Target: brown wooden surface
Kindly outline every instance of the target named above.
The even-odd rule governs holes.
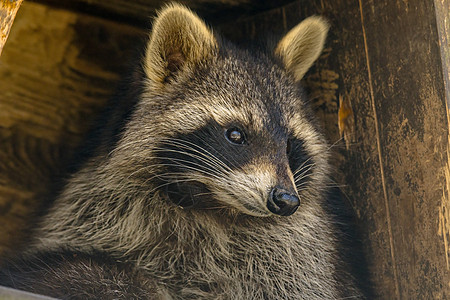
[[[450,116],[449,112],[450,96],[450,0],[435,0],[436,22],[438,30],[439,40],[439,44],[441,52],[442,76],[445,87],[445,96],[447,107],[447,126],[450,126]],[[445,178],[441,204],[439,208],[439,234],[442,239],[445,252],[446,265],[447,271],[450,270],[450,129],[449,131],[448,142],[446,151],[443,155],[447,160],[444,170]]]
[[[32,214],[43,202],[53,180],[57,179],[62,164],[71,154],[85,132],[90,120],[113,92],[116,81],[124,70],[134,47],[145,37],[143,32],[132,27],[107,21],[102,19],[51,8],[26,1],[20,9],[0,61],[0,239],[0,250],[14,248],[12,241],[18,241],[25,224],[30,224]]]
[[[150,17],[154,15],[155,10],[159,9],[163,5],[170,2],[166,0],[69,0],[30,0],[62,8],[79,11],[110,19],[123,21],[128,23],[146,27],[150,24]],[[281,6],[295,0],[279,0],[275,1],[271,0],[177,0],[176,2],[181,3],[189,7],[209,22],[215,25],[228,20],[235,20],[238,18],[254,14],[258,12]]]
[[[252,16],[249,10],[237,20],[222,19],[219,30],[232,40],[245,42],[249,39],[265,39],[268,33],[283,34],[305,17],[314,14],[323,14],[330,20],[331,30],[324,53],[304,81],[317,113],[325,125],[325,131],[332,144],[342,138],[335,147],[336,181],[344,190],[358,217],[378,299],[446,299],[450,297],[450,207],[449,124],[446,104],[449,100],[449,0],[371,0],[299,1]],[[144,36],[141,30],[123,24],[124,18],[117,22],[26,2],[21,7],[0,61],[0,206],[0,248],[11,248],[30,217],[43,200],[54,178],[58,176],[62,164],[82,138],[88,123],[111,94],[131,52]],[[108,3],[106,2],[69,0],[73,3]],[[204,12],[218,8],[205,3]],[[105,17],[111,17],[111,8],[105,8]],[[99,7],[95,14],[101,14],[103,8]],[[143,0],[128,3],[148,3]],[[346,106],[339,106],[340,98]]]
[[[377,140],[382,184],[391,259],[395,285],[395,293],[401,299],[448,299],[450,295],[450,273],[447,265],[444,241],[439,235],[439,207],[441,203],[445,180],[444,171],[447,160],[445,153],[447,149],[448,128],[440,52],[435,10],[433,1],[375,1],[362,5],[363,24],[366,36],[365,40],[371,96],[374,112],[376,112],[378,132]]]
[[[0,0],[0,56],[7,39],[12,25],[17,12],[23,0]]]

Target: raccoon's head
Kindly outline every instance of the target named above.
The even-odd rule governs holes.
[[[170,5],[160,12],[154,23],[144,59],[145,89],[122,143],[126,147],[134,147],[135,172],[152,193],[157,193],[170,203],[186,207],[217,209],[224,208],[255,216],[281,215],[286,216],[293,214],[299,206],[314,202],[323,190],[327,176],[327,145],[311,122],[311,113],[306,109],[304,96],[298,82],[322,51],[328,25],[319,17],[308,18],[290,31],[278,44],[273,54],[267,55],[261,52],[251,53],[237,48],[217,38],[207,26],[191,11],[179,5]]]

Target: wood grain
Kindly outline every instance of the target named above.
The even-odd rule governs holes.
[[[23,0],[1,0],[0,3],[0,56],[7,39],[12,25],[17,12]]]
[[[445,299],[449,297],[450,274],[446,267],[444,248],[438,234],[439,208],[445,181],[444,168],[446,161],[442,154],[446,152],[448,133],[448,129],[440,53],[438,32],[433,1],[398,1],[392,2],[364,1],[361,8],[366,25],[367,41],[367,49],[370,59],[375,108],[377,112],[380,136],[380,162],[384,167],[385,200],[391,216],[391,252],[395,259],[393,267],[397,272],[398,292],[399,298],[406,299],[416,298]]]
[[[117,80],[126,67],[135,47],[141,44],[145,37],[143,32],[132,27],[81,14],[51,8],[38,4],[25,2],[18,14],[8,42],[0,59],[0,163],[0,243],[0,251],[18,246],[12,241],[19,241],[28,224],[32,224],[33,215],[45,202],[54,182],[60,180],[65,162],[70,158],[89,126],[90,121],[103,106],[114,91]]]
[[[83,12],[117,21],[120,21],[144,27],[149,27],[151,18],[155,13],[155,11],[170,1],[162,0],[110,0],[106,1],[102,0],[67,0],[63,1],[57,0],[31,0],[60,8],[68,9],[79,12]],[[271,9],[293,1],[294,0],[279,0],[275,1],[267,0],[178,0],[177,2],[186,5],[212,24],[216,25],[228,20],[233,20],[254,14],[262,11]]]

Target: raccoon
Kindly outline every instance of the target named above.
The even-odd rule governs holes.
[[[343,209],[330,202],[329,147],[317,127],[299,82],[321,53],[328,29],[327,22],[319,16],[309,17],[291,30],[270,51],[240,49],[218,36],[196,15],[183,5],[171,4],[161,10],[154,22],[142,61],[134,71],[127,85],[111,103],[110,111],[102,121],[103,127],[96,131],[97,146],[88,148],[91,155],[70,178],[34,232],[33,240],[21,257],[2,267],[0,284],[66,299],[323,299],[364,298],[361,287],[345,254],[356,255],[356,249],[341,250],[345,234],[335,215]]]

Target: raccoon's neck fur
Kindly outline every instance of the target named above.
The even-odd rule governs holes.
[[[228,210],[191,210],[171,205],[158,194],[149,194],[134,188],[130,183],[120,182],[114,177],[106,179],[104,170],[92,166],[86,167],[73,178],[54,205],[38,234],[33,251],[66,249],[80,252],[105,251],[121,261],[134,262],[138,268],[147,269],[150,277],[160,282],[169,294],[176,291],[172,298],[196,299],[212,291],[227,298],[244,299],[253,297],[257,299],[282,297],[285,291],[291,296],[297,294],[296,299],[331,298],[336,295],[336,281],[334,277],[336,262],[332,227],[319,204],[305,203],[293,217],[260,218],[233,214]],[[99,182],[109,182],[107,186],[100,186]]]

